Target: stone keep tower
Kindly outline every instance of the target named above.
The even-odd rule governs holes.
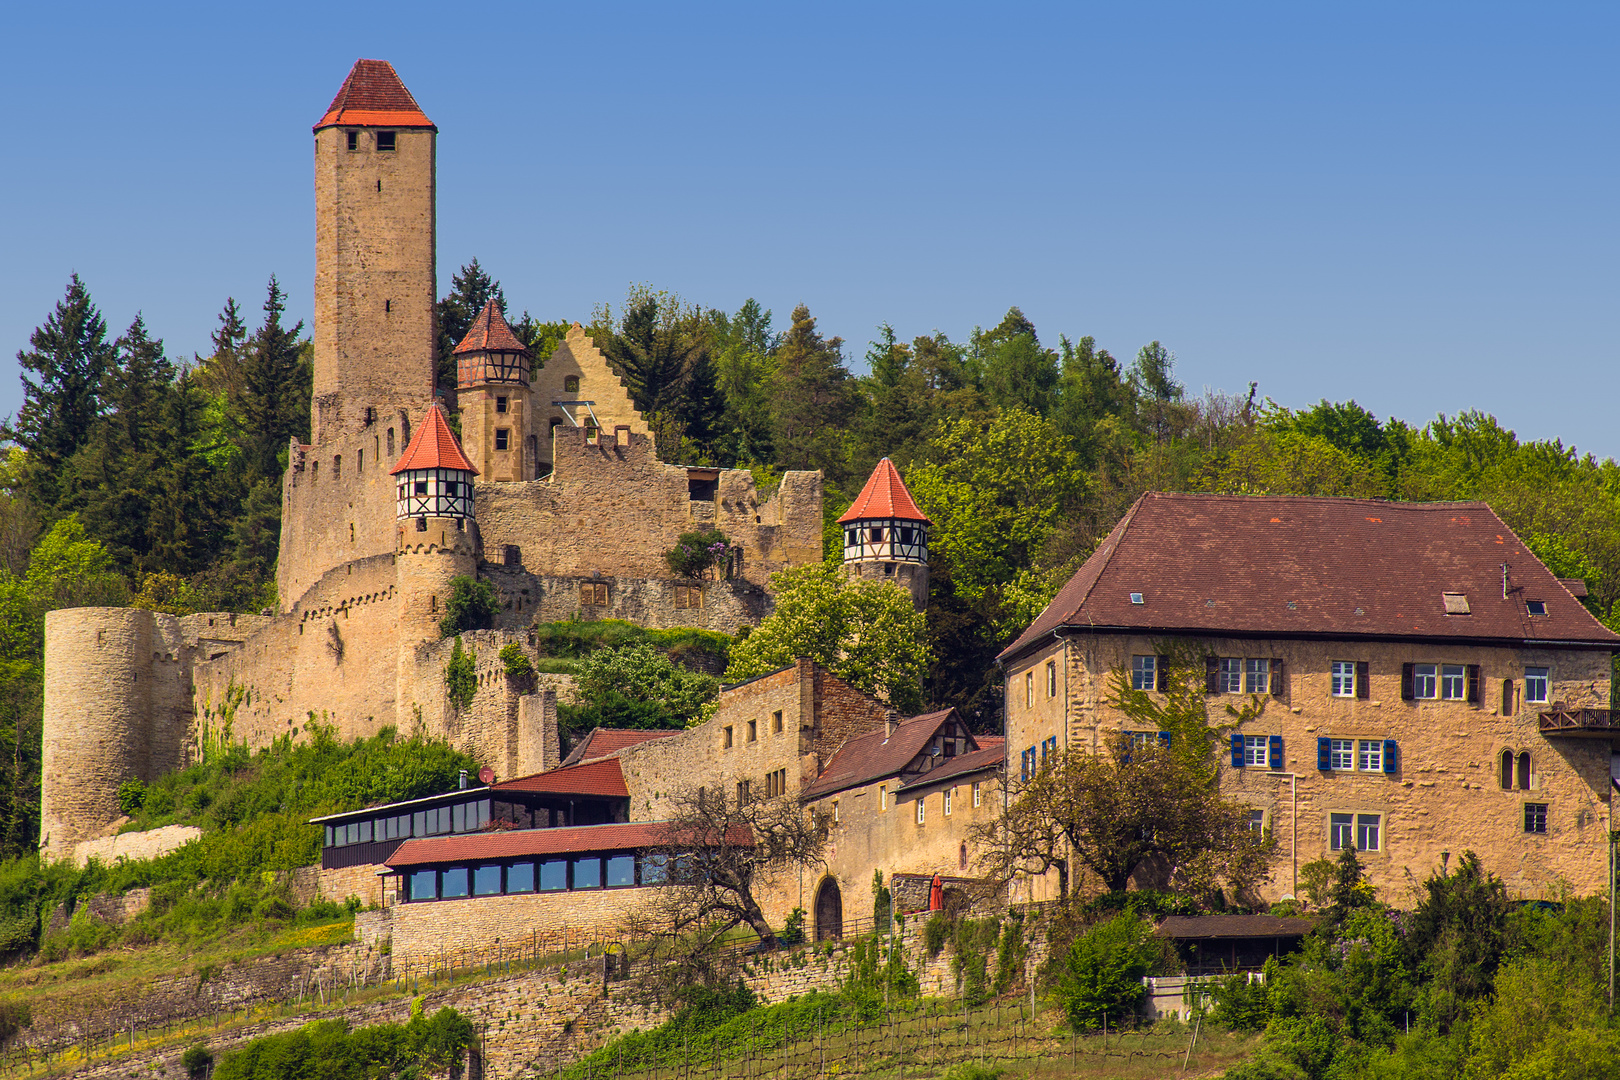
[[[886,457],[880,461],[858,497],[838,521],[844,530],[844,567],[847,575],[866,580],[894,581],[908,589],[919,612],[928,605],[928,528],[931,523],[915,504],[893,463]]]
[[[482,476],[492,481],[521,481],[535,479],[539,451],[531,422],[530,381],[532,355],[511,330],[493,299],[489,301],[474,321],[469,332],[455,349],[464,446]]]
[[[432,399],[435,383],[435,129],[387,61],[358,59],[322,119],[315,126],[316,253],[312,441],[317,447],[335,436],[359,430],[399,406],[416,415]]]
[[[474,511],[473,479],[477,471],[464,455],[451,430],[443,407],[434,402],[399,461],[390,470],[396,482],[398,630],[402,641],[434,640],[438,637],[437,623],[443,616],[443,598],[448,596],[450,579],[459,575],[474,576],[480,551]],[[400,665],[411,661],[411,649],[401,649]]]

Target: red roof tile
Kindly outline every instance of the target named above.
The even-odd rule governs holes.
[[[610,757],[577,765],[569,765],[491,785],[491,791],[498,792],[552,793],[622,798],[629,798],[618,759]]]
[[[628,747],[648,741],[676,736],[682,732],[671,730],[640,730],[595,728],[580,743],[576,745],[561,764],[565,766],[579,762],[611,756]]]
[[[901,479],[897,469],[888,458],[882,458],[860,493],[851,506],[839,519],[840,524],[860,519],[893,519],[929,522],[928,518],[920,511]]]
[[[409,470],[444,468],[471,472],[476,475],[478,471],[464,455],[449,425],[444,409],[438,402],[434,402],[396,465],[390,471],[390,475]]]
[[[946,759],[927,772],[918,774],[906,780],[898,790],[907,791],[937,783],[951,778],[1002,767],[1005,761],[1004,739],[999,737],[994,739],[980,738],[976,740],[981,745],[978,750]]]
[[[314,126],[315,132],[332,125],[371,126],[406,128],[436,128],[422,111],[389,62],[380,60],[359,59],[355,63],[324,115]]]
[[[1208,634],[1564,642],[1605,647],[1620,645],[1620,636],[1600,625],[1484,502],[1418,504],[1355,499],[1167,494],[1144,494],[1035,621],[1000,657],[1004,662],[1063,627]],[[1469,614],[1447,614],[1443,593],[1464,594]],[[1525,602],[1543,600],[1547,615],[1531,617]]]
[[[454,354],[479,351],[528,352],[527,348],[517,339],[494,300],[489,300],[474,321],[465,337],[453,350]]]
[[[954,710],[947,709],[898,721],[892,736],[886,728],[850,738],[831,759],[819,777],[803,791],[801,798],[808,800],[898,774],[923,751],[943,723],[953,715]]]
[[[632,822],[596,825],[472,833],[407,840],[383,864],[395,869],[429,864],[515,857],[530,855],[539,856],[636,849],[663,846],[668,840],[668,822]]]

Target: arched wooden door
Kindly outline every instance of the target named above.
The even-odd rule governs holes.
[[[825,878],[818,889],[815,901],[815,936],[817,941],[839,939],[842,935],[842,904],[840,891],[835,879],[829,876]]]

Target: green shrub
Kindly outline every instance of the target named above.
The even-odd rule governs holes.
[[[212,1068],[214,1060],[214,1054],[204,1044],[198,1044],[185,1051],[181,1058],[181,1063],[186,1072],[189,1080],[205,1080]]]
[[[373,1080],[377,1077],[417,1077],[448,1072],[463,1059],[474,1038],[472,1024],[453,1010],[445,1007],[430,1017],[417,1013],[405,1024],[383,1024],[352,1030],[344,1019],[320,1020],[290,1032],[258,1038],[224,1055],[213,1075],[215,1080],[284,1080],[289,1077],[319,1077],[323,1080]]]
[[[452,649],[452,653],[445,670],[445,681],[449,699],[457,709],[466,709],[471,705],[477,691],[476,651],[463,649],[461,638],[457,635]]]
[[[1090,928],[1073,942],[1059,974],[1056,993],[1073,1029],[1082,1031],[1099,1027],[1105,1022],[1124,1027],[1135,1015],[1146,988],[1141,980],[1152,971],[1160,950],[1150,941],[1153,925],[1131,914],[1122,914]]]
[[[953,927],[951,918],[945,912],[935,912],[924,925],[923,930],[924,945],[930,957],[937,957],[942,950],[946,941],[950,938]]]
[[[664,553],[665,561],[674,574],[690,578],[701,578],[713,568],[722,564],[729,558],[731,546],[727,537],[721,531],[712,528],[681,534],[675,546]]]
[[[457,575],[450,580],[451,594],[445,602],[445,614],[439,624],[441,637],[449,637],[465,631],[490,628],[499,610],[499,603],[491,584],[463,575]]]
[[[148,786],[138,778],[132,778],[123,782],[118,789],[118,801],[120,813],[124,815],[132,815],[141,809],[145,801]]]
[[[1266,983],[1251,980],[1246,972],[1237,972],[1212,982],[1210,989],[1214,1004],[1210,1019],[1232,1030],[1262,1030],[1270,1019],[1270,997]],[[1275,964],[1268,960],[1268,979],[1274,977]]]
[[[533,663],[516,642],[510,642],[499,651],[499,658],[503,663],[506,676],[515,679],[528,679],[534,677],[535,671]]]
[[[792,947],[802,944],[805,939],[804,925],[806,912],[802,907],[796,907],[789,914],[778,937],[779,944],[784,947]]]

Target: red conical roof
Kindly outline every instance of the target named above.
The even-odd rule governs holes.
[[[478,471],[466,458],[449,426],[447,416],[439,403],[434,402],[397,464],[389,471],[392,475],[403,471],[440,468],[467,471],[476,475]]]
[[[853,504],[839,519],[839,524],[862,519],[894,519],[927,522],[931,521],[919,509],[903,483],[895,466],[886,456],[879,463]]]
[[[478,351],[528,352],[525,346],[519,341],[502,315],[494,300],[489,300],[480,313],[473,321],[468,333],[452,352],[455,354]]]
[[[315,132],[332,125],[373,126],[403,128],[436,128],[422,111],[389,62],[380,60],[359,59],[355,63],[323,117],[314,127]]]

